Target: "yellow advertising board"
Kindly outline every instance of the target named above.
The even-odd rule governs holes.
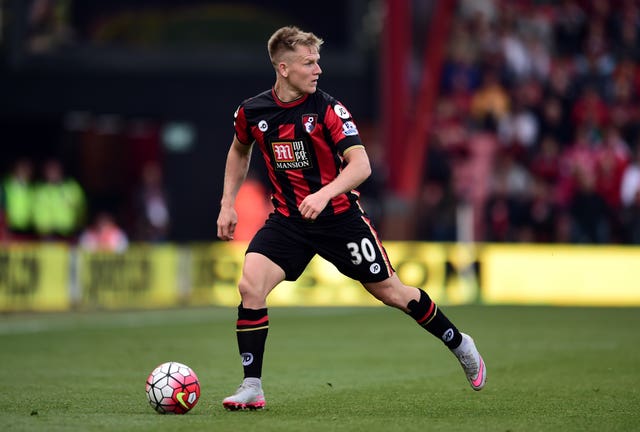
[[[225,243],[217,242],[212,243],[193,245],[189,247],[189,272],[190,276],[188,284],[190,288],[189,299],[189,304],[196,305],[210,305],[237,306],[240,302],[237,285],[240,278],[246,245],[242,242],[233,242]]]
[[[175,246],[165,245],[134,245],[125,252],[121,253],[92,252],[80,251],[78,257],[78,278],[81,296],[79,305],[83,307],[112,309],[117,308],[148,308],[174,306],[182,301],[178,280],[178,250]]]
[[[475,269],[477,265],[477,250],[471,245],[390,242],[385,245],[393,265],[404,283],[423,288],[439,303],[461,304],[478,301],[479,291]],[[330,263],[316,255],[296,282],[282,282],[269,296],[269,305],[276,306],[381,305],[359,283],[344,276]],[[191,283],[190,304],[215,304],[236,307],[240,301],[237,286],[241,273],[246,243],[233,242],[202,245],[191,248]]]
[[[0,249],[0,311],[60,311],[74,307],[111,309],[171,307],[179,304],[237,306],[240,301],[237,286],[241,275],[246,242],[216,242],[179,247],[174,245],[133,245],[124,253],[90,253],[53,243],[11,245]],[[640,247],[605,246],[488,244],[482,245],[415,242],[387,242],[385,246],[390,259],[400,278],[405,284],[422,288],[439,304],[525,304],[619,306],[640,306]],[[269,306],[285,306],[381,305],[359,283],[344,276],[331,264],[316,256],[296,282],[282,282],[269,296]]]
[[[70,258],[69,249],[66,245],[53,243],[37,244],[26,244],[14,244],[0,249],[0,311],[59,311],[68,309],[71,303],[70,298],[69,284]]]
[[[526,245],[488,245],[483,248],[482,263],[482,294],[483,302],[489,304],[526,304],[616,306],[640,306],[640,248],[605,246],[566,246],[558,245],[548,246]]]

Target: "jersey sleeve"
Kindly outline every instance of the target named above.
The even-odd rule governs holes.
[[[352,147],[363,145],[360,138],[358,130],[349,111],[339,101],[332,99],[328,105],[325,114],[325,124],[328,129],[333,141],[336,145],[340,153],[344,154],[346,150]]]
[[[244,106],[240,105],[237,109],[234,114],[234,124],[235,134],[239,141],[243,144],[247,145],[251,145],[254,140],[249,126],[246,117]]]

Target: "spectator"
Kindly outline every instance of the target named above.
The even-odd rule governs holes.
[[[640,192],[640,146],[636,146],[634,154],[634,157],[624,170],[620,186],[620,199],[623,207],[628,207],[637,202],[637,197]]]
[[[569,205],[569,211],[571,223],[571,241],[574,243],[580,243],[601,244],[608,243],[610,239],[611,230],[609,209],[605,200],[596,192],[596,180],[592,172],[579,170],[576,176],[577,184],[577,189],[573,195]]]
[[[548,96],[542,103],[540,117],[540,136],[554,140],[560,147],[565,147],[569,146],[573,137],[573,131],[569,119],[568,112],[564,110],[562,103],[559,98],[552,96]],[[541,145],[540,150],[544,151]]]
[[[548,186],[554,185],[560,180],[560,154],[558,142],[556,140],[553,136],[547,136],[542,139],[540,147],[540,151],[535,154],[529,166],[529,169],[533,176],[547,183]]]
[[[516,154],[519,160],[528,160],[533,153],[535,149],[534,147],[538,140],[539,128],[538,120],[531,110],[527,108],[522,100],[522,96],[514,99],[512,110],[501,118],[498,124],[498,137],[503,146]]]
[[[129,242],[126,234],[117,224],[114,219],[113,215],[107,212],[100,212],[96,217],[94,223],[87,227],[80,235],[78,244],[82,249],[92,252],[111,252],[122,253],[127,249]]]
[[[490,183],[490,196],[486,210],[491,235],[495,241],[521,241],[529,238],[528,223],[528,207],[530,202],[531,176],[527,169],[518,162],[511,151],[502,149],[498,154]]]
[[[167,240],[170,227],[170,214],[169,195],[164,184],[162,170],[158,162],[152,161],[146,163],[143,168],[139,187],[134,191],[134,211],[135,225],[133,238],[138,241],[149,242],[161,242]]]
[[[610,121],[611,125],[619,129],[625,141],[629,143],[634,142],[640,131],[640,112],[638,108],[637,99],[634,97],[637,93],[635,78],[637,69],[635,64],[627,60],[624,60],[619,63],[613,76],[612,91],[612,100],[610,103]]]
[[[583,126],[576,131],[576,138],[573,144],[561,154],[560,165],[560,175],[559,180],[556,186],[558,200],[560,205],[564,206],[568,205],[576,188],[577,179],[578,173],[595,173],[597,165],[597,152],[596,148],[597,144],[596,138],[592,135],[587,127]]]
[[[603,99],[608,100],[610,95],[610,90],[609,83],[615,64],[608,41],[603,20],[595,19],[590,20],[586,38],[583,44],[583,51],[576,57],[576,69],[578,85],[580,89],[593,88]]]
[[[510,98],[505,88],[500,82],[497,71],[493,70],[487,70],[484,75],[481,87],[476,91],[472,97],[470,111],[473,118],[480,127],[486,130],[495,131],[498,123],[504,116],[508,114],[510,105]]]
[[[622,205],[621,216],[621,221],[623,236],[627,243],[640,245],[640,146],[637,146],[632,161],[625,169],[621,183],[620,197]]]
[[[475,60],[474,47],[474,43],[465,27],[456,27],[453,31],[455,35],[450,41],[448,57],[444,62],[442,71],[441,84],[442,91],[446,94],[452,93],[458,89],[465,89],[467,93],[476,89],[480,84],[480,69]]]
[[[442,183],[437,181],[427,180],[424,185],[417,208],[417,219],[416,238],[420,240],[443,242],[453,242],[457,240],[456,214],[457,210],[457,201],[450,183]]]
[[[491,184],[493,188],[503,189],[500,185],[504,185],[506,193],[510,196],[515,197],[524,197],[530,193],[531,181],[531,176],[528,170],[515,159],[512,152],[507,149],[502,149],[498,154],[496,158],[496,162],[492,173]]]
[[[620,192],[623,173],[630,160],[630,153],[629,148],[622,138],[618,129],[610,125],[606,130],[604,139],[597,151],[596,168],[596,187],[598,192],[605,200],[610,208],[614,211],[619,210],[621,202],[620,199]]]
[[[623,17],[617,28],[614,50],[615,58],[622,59],[628,59],[637,64],[640,60],[640,44],[639,31],[636,21],[635,23],[633,14]]]
[[[542,243],[549,243],[558,241],[557,228],[557,223],[559,216],[559,209],[553,199],[549,184],[545,179],[539,178],[535,178],[533,182],[532,193],[532,198],[529,204],[528,212],[529,218],[531,241]]]
[[[586,31],[587,17],[584,11],[577,0],[563,0],[557,11],[557,18],[554,29],[554,43],[558,56],[570,56],[574,54],[576,47],[581,46]]]
[[[41,239],[48,240],[57,240],[72,241],[84,226],[86,213],[86,201],[84,191],[75,179],[65,175],[63,167],[60,161],[56,159],[51,159],[45,162],[43,170],[43,180],[35,187],[33,212],[36,232]]]
[[[571,60],[556,58],[552,67],[548,81],[545,82],[544,87],[545,87],[544,94],[545,99],[553,98],[557,100],[560,105],[560,117],[568,127],[571,127],[571,115],[577,92],[577,89],[574,80],[574,73]],[[560,141],[563,146],[569,142]]]
[[[30,159],[22,158],[15,162],[12,170],[2,184],[0,191],[0,239],[5,238],[11,241],[29,240],[33,239],[33,220],[34,190],[32,181],[33,175],[33,165]]]
[[[511,228],[512,230],[511,213],[509,198],[504,184],[495,184],[492,191],[486,203],[485,210],[486,231],[485,236],[486,240],[492,242],[503,242],[512,241]]]
[[[600,130],[605,126],[609,118],[608,107],[596,89],[591,86],[587,86],[582,92],[581,96],[574,104],[572,108],[572,120],[575,127],[586,126]]]

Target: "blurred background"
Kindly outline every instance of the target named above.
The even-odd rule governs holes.
[[[178,2],[162,0],[122,1],[48,0],[1,1],[2,24],[0,84],[0,119],[3,173],[9,173],[17,160],[27,158],[33,163],[33,181],[42,180],[41,167],[50,157],[60,160],[66,173],[76,179],[86,194],[89,215],[108,210],[134,239],[146,239],[138,230],[135,200],[136,188],[145,181],[144,174],[163,177],[171,223],[165,238],[174,241],[214,240],[225,159],[233,134],[233,113],[241,101],[270,87],[275,79],[265,46],[269,36],[280,26],[294,24],[323,36],[325,42],[322,61],[327,70],[322,87],[342,98],[366,127],[376,116],[378,60],[373,57],[379,36],[379,5],[364,1],[330,1],[318,3],[311,12],[306,4],[287,0],[275,2],[243,1],[233,2],[190,0]]]
[[[244,98],[270,87],[274,77],[266,52],[266,40],[277,27],[293,23],[324,37],[321,87],[342,100],[354,114],[375,164],[374,176],[362,187],[366,204],[388,239],[459,240],[510,242],[638,243],[640,239],[638,204],[638,35],[640,26],[637,0],[550,1],[536,0],[389,1],[374,0],[326,1],[309,8],[296,1],[173,1],[1,0],[0,119],[3,174],[10,175],[18,161],[29,161],[32,182],[45,180],[44,163],[55,158],[65,174],[77,180],[87,199],[87,221],[100,212],[110,212],[133,239],[146,240],[140,217],[140,187],[155,182],[164,187],[168,223],[162,237],[174,241],[213,240],[226,151],[232,137],[232,113]]]
[[[385,239],[446,244],[636,245],[640,243],[640,169],[639,120],[640,2],[636,0],[329,0],[312,4],[285,0],[269,2],[252,1],[154,0],[0,0],[0,169],[3,175],[1,238],[6,242],[54,240],[94,250],[124,251],[132,244],[214,242],[226,153],[233,135],[233,113],[240,101],[270,87],[275,80],[265,47],[269,35],[280,26],[294,24],[323,37],[321,88],[340,99],[352,112],[374,165],[373,175],[361,188],[363,202]],[[259,163],[254,163],[250,185],[238,206],[250,203],[241,240],[249,239],[269,208],[254,205],[267,186]]]

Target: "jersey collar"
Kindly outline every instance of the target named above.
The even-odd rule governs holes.
[[[304,102],[309,96],[309,94],[305,94],[301,97],[292,101],[288,102],[281,101],[278,97],[276,93],[274,88],[272,87],[271,91],[273,99],[276,103],[279,106],[283,108],[289,108],[294,107]]]

